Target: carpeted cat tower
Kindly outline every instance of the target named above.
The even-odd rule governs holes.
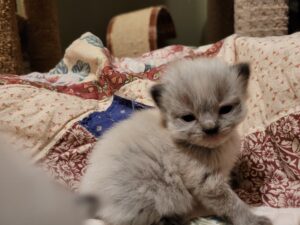
[[[167,45],[166,40],[176,37],[176,33],[174,24],[170,14],[165,6],[155,6],[119,15],[112,18],[109,23],[107,31],[107,45],[114,56],[121,57],[135,57],[145,53]]]
[[[22,61],[20,41],[18,33],[17,19],[16,14],[16,4],[15,0],[0,0],[0,73],[19,73],[21,69],[21,63]]]
[[[234,10],[235,28],[235,32],[242,35],[251,36],[273,36],[284,35],[288,33],[288,0],[235,0]]]
[[[38,71],[42,72],[47,71],[53,67],[61,58],[62,54],[59,34],[57,4],[56,0],[17,0],[19,15],[17,15],[17,7],[16,0],[0,0],[0,74],[3,73],[19,74],[34,71]]]

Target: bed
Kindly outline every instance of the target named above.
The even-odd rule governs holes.
[[[116,123],[127,118],[134,111],[152,107],[153,103],[148,93],[149,88],[163,75],[164,68],[169,62],[183,58],[216,57],[229,63],[247,61],[251,63],[252,75],[250,81],[249,99],[247,103],[249,110],[247,118],[239,128],[242,139],[241,153],[238,166],[242,180],[235,190],[241,199],[254,207],[263,206],[255,209],[257,213],[270,215],[279,224],[295,224],[299,224],[300,208],[300,66],[300,33],[277,37],[256,38],[233,35],[211,45],[195,48],[178,45],[170,46],[144,54],[134,58],[116,58],[104,47],[100,39],[91,33],[85,33],[71,44],[67,49],[64,56],[55,68],[46,73],[32,73],[20,76],[14,75],[0,75],[0,133],[6,136],[7,140],[19,146],[31,155],[34,162],[41,167],[55,180],[72,191],[76,191],[86,167],[87,159],[97,139],[108,129]],[[193,222],[199,224],[222,224],[223,222],[215,218],[203,218]]]

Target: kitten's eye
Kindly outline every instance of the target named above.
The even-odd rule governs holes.
[[[188,114],[183,116],[182,115],[181,119],[186,122],[191,122],[195,120],[196,119],[194,115],[192,114]]]
[[[221,107],[220,106],[219,113],[220,114],[226,114],[230,112],[231,110],[232,112],[233,106],[231,105],[225,105]]]

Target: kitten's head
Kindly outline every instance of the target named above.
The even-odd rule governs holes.
[[[238,64],[230,66],[216,59],[197,59],[193,60],[182,60],[169,65],[165,75],[162,79],[160,83],[152,87],[151,92],[152,97],[162,114],[164,124],[170,132],[175,142],[212,148],[216,147],[225,142],[235,128],[244,118],[246,114],[245,100],[247,95],[247,85],[250,74],[249,65],[245,63]]]

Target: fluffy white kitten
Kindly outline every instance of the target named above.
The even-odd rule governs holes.
[[[85,216],[84,207],[78,205],[74,195],[57,186],[48,179],[44,173],[30,165],[29,160],[21,152],[17,152],[12,146],[5,143],[4,139],[0,139],[0,224],[3,225],[83,225]]]
[[[95,215],[111,225],[146,225],[159,224],[172,225],[176,224],[183,225],[192,217],[200,215],[209,210],[218,215],[227,217],[235,225],[270,225],[271,223],[267,218],[254,215],[245,203],[241,201],[228,184],[228,178],[239,152],[239,140],[235,128],[244,118],[246,114],[245,101],[247,93],[247,86],[250,73],[248,64],[239,64],[231,66],[214,59],[197,59],[193,60],[182,60],[170,65],[160,83],[151,88],[151,94],[158,108],[137,112],[131,118],[118,124],[104,135],[97,143],[91,156],[86,174],[83,179],[81,190],[81,194],[94,198],[98,203],[95,209]]]

